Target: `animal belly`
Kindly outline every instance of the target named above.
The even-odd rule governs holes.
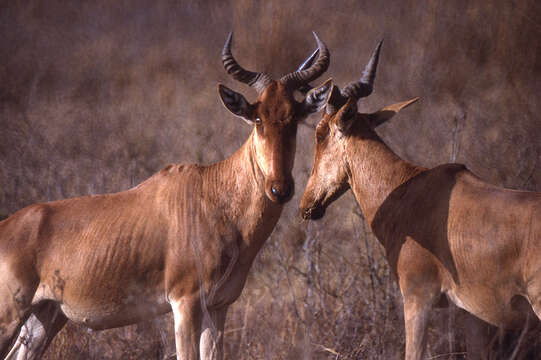
[[[48,284],[40,284],[33,300],[34,305],[44,300],[53,300],[59,304],[64,314],[72,321],[83,324],[93,329],[104,329],[127,325],[142,321],[170,311],[170,305],[166,298],[165,291],[161,285],[150,286],[146,284],[120,286],[119,284],[108,286],[74,286],[74,282],[68,281],[62,289]]]
[[[526,319],[527,313],[522,305],[521,309],[512,305],[511,297],[503,296],[496,291],[489,289],[480,289],[478,288],[474,291],[468,291],[465,289],[460,288],[454,291],[446,291],[448,298],[457,306],[465,310],[479,318],[495,326],[507,328],[514,328],[521,327]]]
[[[96,330],[118,327],[132,324],[146,320],[168,312],[171,310],[170,304],[166,301],[165,296],[161,299],[140,299],[136,302],[126,302],[122,301],[117,303],[80,304],[68,302],[61,304],[61,308],[64,314],[71,320]]]

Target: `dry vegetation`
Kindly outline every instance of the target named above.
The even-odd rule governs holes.
[[[235,30],[234,52],[242,66],[277,75],[291,71],[314,47],[310,31],[316,29],[332,51],[329,73],[339,85],[356,78],[377,40],[386,35],[374,95],[360,106],[368,111],[385,104],[419,95],[424,100],[378,132],[404,158],[427,167],[451,160],[465,163],[477,174],[495,184],[541,191],[540,138],[541,47],[536,40],[540,34],[541,6],[534,1],[515,3],[494,1],[453,3],[430,1],[420,6],[416,1],[260,2],[241,0],[229,2],[154,2],[2,2],[0,11],[0,214],[10,214],[28,204],[82,195],[120,191],[137,184],[170,162],[215,162],[231,154],[247,137],[250,129],[221,106],[215,87],[220,81],[254,99],[252,90],[227,78],[218,57],[228,31]],[[231,307],[226,325],[225,343],[227,359],[400,359],[403,355],[404,340],[401,297],[380,247],[364,222],[350,194],[339,200],[319,223],[301,222],[296,209],[311,166],[313,129],[309,126],[300,126],[295,172],[297,192],[255,263],[241,298]],[[46,354],[46,359],[165,359],[175,351],[170,314],[152,321],[118,329],[97,332],[69,323],[57,337]],[[435,310],[430,335],[428,356],[432,359],[465,359],[466,341],[458,309]],[[492,345],[493,358],[509,358],[519,343],[517,358],[538,358],[537,334],[523,336],[507,335]]]

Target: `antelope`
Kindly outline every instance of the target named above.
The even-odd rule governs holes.
[[[174,316],[176,354],[179,359],[222,359],[224,323],[228,306],[240,296],[253,260],[278,221],[284,204],[292,197],[294,184],[291,174],[295,153],[297,124],[308,115],[323,108],[332,87],[331,80],[309,91],[302,102],[294,100],[294,91],[323,74],[329,66],[330,55],[326,45],[314,34],[318,49],[301,68],[274,81],[267,73],[247,71],[238,64],[231,52],[232,32],[228,37],[222,52],[222,62],[228,74],[258,91],[257,101],[251,104],[240,94],[219,83],[218,90],[221,100],[227,109],[254,127],[244,144],[229,158],[209,166],[176,164],[169,165],[134,188],[118,193],[75,198],[27,206],[0,223],[0,357],[5,357],[17,331],[22,331],[7,358],[39,358],[52,339],[68,319],[94,329],[104,329],[128,325],[172,311]]]
[[[432,308],[448,300],[478,318],[503,329],[521,327],[530,315],[541,318],[541,221],[537,219],[541,213],[541,193],[512,190],[491,185],[478,177],[461,164],[444,164],[430,169],[414,165],[402,159],[391,150],[376,133],[375,128],[418,99],[393,104],[373,113],[358,113],[357,100],[372,94],[381,45],[379,42],[359,80],[350,83],[341,90],[334,85],[322,118],[316,127],[314,164],[300,206],[303,219],[318,219],[324,216],[326,208],[346,191],[351,189],[367,223],[385,250],[388,262],[397,279],[403,297],[406,338],[406,360],[421,359],[425,351],[428,314]]]

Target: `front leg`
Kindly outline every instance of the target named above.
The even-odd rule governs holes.
[[[223,344],[225,321],[228,307],[225,306],[219,309],[210,311],[206,314],[204,314],[203,327],[200,344],[201,358],[203,360],[223,360]]]
[[[423,299],[415,298],[408,298],[404,297],[404,310],[405,320],[406,342],[406,360],[418,360],[422,359],[426,348],[426,332],[430,311],[432,306],[430,302]]]
[[[202,314],[200,301],[198,297],[194,297],[192,298],[183,298],[171,302],[171,305],[174,317],[176,351],[178,360],[199,360],[199,346],[201,334]]]
[[[423,248],[415,241],[408,238],[401,248],[397,264],[397,273],[399,281],[400,290],[402,294],[404,302],[404,311],[406,338],[406,360],[418,360],[422,359],[426,349],[426,331],[431,310],[441,297],[441,283],[438,266],[432,259],[432,255]]]
[[[426,335],[430,312],[436,303],[441,297],[441,288],[440,284],[437,280],[437,272],[432,269],[425,269],[425,272],[411,274],[405,273],[400,278],[399,283],[404,301],[404,310],[406,341],[406,360],[422,360],[426,350]]]

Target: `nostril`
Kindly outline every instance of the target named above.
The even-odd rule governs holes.
[[[272,195],[275,199],[276,200],[280,202],[284,202],[288,200],[291,196],[293,188],[291,184],[287,182],[279,181],[272,183],[269,190]]]

